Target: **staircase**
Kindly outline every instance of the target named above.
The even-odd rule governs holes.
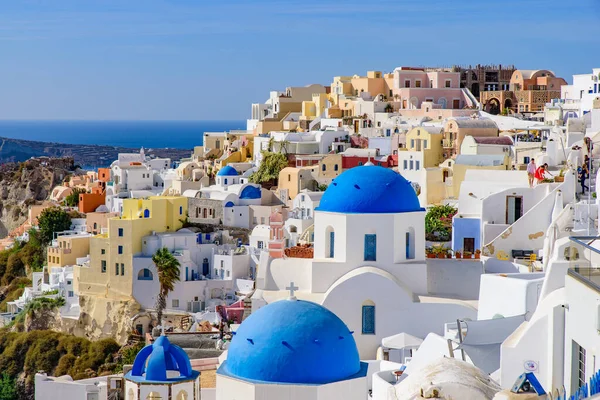
[[[309,123],[309,131],[319,130],[321,126],[321,116],[319,116]]]
[[[480,102],[475,97],[468,88],[462,88],[462,91],[466,98],[468,98],[472,104],[472,105],[476,107],[477,109],[482,110]]]

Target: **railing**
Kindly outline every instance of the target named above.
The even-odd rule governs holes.
[[[454,146],[454,140],[452,139],[443,139],[442,142],[442,146],[445,148],[453,148]]]

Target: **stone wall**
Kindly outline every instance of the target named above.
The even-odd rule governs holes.
[[[222,224],[223,220],[223,203],[219,200],[215,200],[199,198],[190,198],[188,201],[188,220],[193,223],[212,224],[210,225],[218,224]]]

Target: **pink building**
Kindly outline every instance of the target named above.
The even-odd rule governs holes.
[[[421,109],[424,102],[431,103],[433,109],[461,109],[474,106],[475,104],[469,96],[468,90],[460,88],[460,73],[456,72],[435,71],[429,72],[422,69],[402,67],[394,69],[394,86],[393,90],[394,98],[401,103],[401,110]]]

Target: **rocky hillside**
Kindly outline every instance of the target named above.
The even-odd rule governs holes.
[[[9,232],[19,226],[27,219],[29,206],[47,199],[53,187],[62,183],[66,176],[73,173],[74,162],[72,157],[49,159],[45,158],[39,159],[32,159],[19,163],[8,163],[0,166],[0,238],[6,237]]]

